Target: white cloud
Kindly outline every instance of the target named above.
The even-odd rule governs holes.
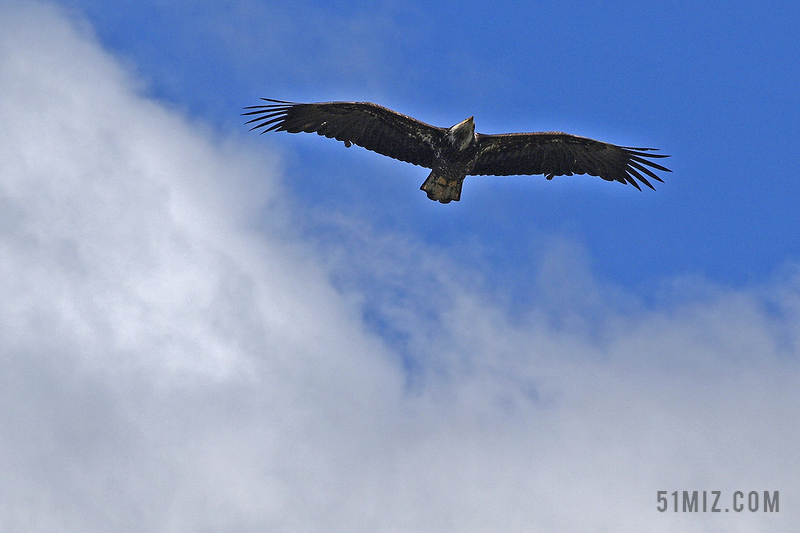
[[[369,232],[362,223],[329,223],[337,244],[326,247],[302,240],[295,226],[305,215],[284,198],[278,161],[240,139],[225,139],[137,94],[135,82],[82,30],[48,5],[31,3],[0,7],[0,307],[0,530],[7,531],[686,531],[791,531],[797,521],[798,465],[793,443],[800,440],[798,378],[799,275],[791,272],[767,286],[737,291],[712,289],[703,296],[653,310],[594,281],[578,251],[559,243],[540,277],[550,304],[514,318],[491,296],[492,284],[444,256],[402,237]],[[781,490],[781,513],[661,514],[656,511],[656,490]]]

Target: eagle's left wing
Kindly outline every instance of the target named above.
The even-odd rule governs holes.
[[[315,133],[344,142],[347,147],[353,144],[398,160],[430,168],[434,166],[438,144],[445,130],[370,102],[295,103],[261,98],[268,103],[258,106],[249,106],[244,114],[254,116],[247,123],[255,123],[252,129],[264,128],[262,133],[274,130],[278,131]]]
[[[654,189],[645,175],[662,183],[663,181],[650,168],[666,172],[672,171],[650,160],[669,156],[650,153],[654,149],[623,147],[561,132],[544,132],[540,133],[519,133],[495,135],[478,134],[478,159],[470,175],[521,175],[544,174],[549,179],[557,175],[587,174],[600,177],[605,180],[631,184],[640,190],[637,180]]]

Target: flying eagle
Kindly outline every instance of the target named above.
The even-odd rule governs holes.
[[[263,132],[278,131],[315,133],[342,141],[348,147],[354,144],[395,159],[432,169],[421,188],[431,200],[447,203],[460,200],[463,181],[467,175],[527,175],[544,174],[548,180],[558,175],[589,174],[606,180],[630,184],[641,191],[638,181],[653,189],[647,177],[663,182],[650,168],[666,172],[672,172],[651,160],[669,156],[651,153],[655,149],[624,147],[561,132],[512,133],[491,135],[476,133],[473,116],[448,128],[436,127],[370,102],[295,103],[262,98],[268,104],[246,107],[245,115],[254,116],[246,124],[256,123],[251,129],[263,128]]]

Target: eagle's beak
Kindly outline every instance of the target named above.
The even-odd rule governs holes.
[[[459,123],[457,126],[458,129],[462,129],[467,128],[467,131],[474,131],[475,127],[474,122],[474,117],[472,116],[468,118]]]

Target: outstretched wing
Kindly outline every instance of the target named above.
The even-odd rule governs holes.
[[[668,172],[672,171],[650,160],[669,156],[650,153],[655,149],[623,147],[561,132],[544,132],[540,133],[520,133],[496,135],[478,135],[479,157],[470,175],[521,175],[544,174],[549,179],[557,175],[587,174],[600,177],[605,180],[628,183],[641,190],[638,181],[653,189],[647,177],[664,182],[652,169]]]
[[[247,123],[255,123],[252,129],[264,128],[262,132],[278,131],[315,133],[344,142],[347,147],[353,144],[398,160],[429,168],[433,167],[436,155],[436,145],[446,130],[425,123],[373,103],[358,102],[296,103],[261,98],[268,104],[244,108],[251,110],[242,114],[254,116]]]

